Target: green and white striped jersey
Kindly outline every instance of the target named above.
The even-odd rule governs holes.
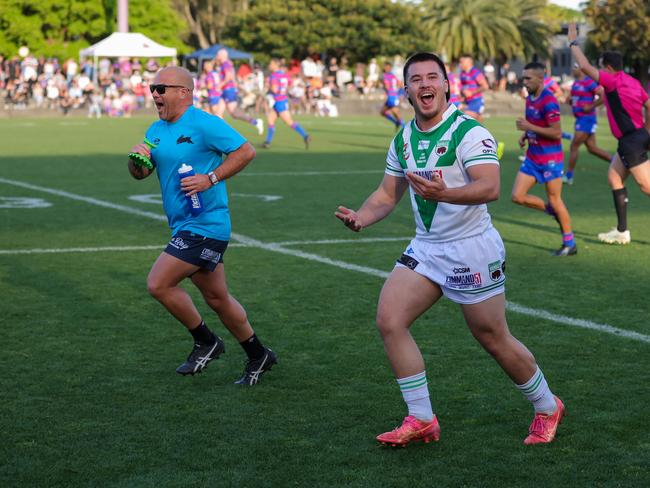
[[[394,138],[388,152],[385,174],[403,178],[407,172],[412,172],[428,179],[435,173],[444,180],[447,187],[452,188],[464,186],[471,181],[466,168],[480,164],[499,164],[496,153],[497,145],[492,135],[476,121],[450,105],[444,113],[442,121],[430,130],[425,132],[418,130],[414,119],[405,125]],[[435,242],[443,242],[465,238],[482,233],[492,225],[486,204],[472,205],[455,204],[425,200],[416,194],[409,185],[409,191],[416,224],[416,237]]]

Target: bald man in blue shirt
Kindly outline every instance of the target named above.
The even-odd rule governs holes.
[[[198,289],[206,302],[217,314],[224,325],[240,344],[248,357],[243,375],[234,383],[251,386],[257,384],[261,376],[277,362],[276,354],[261,343],[250,324],[244,309],[228,291],[223,260],[230,236],[231,228],[225,180],[242,170],[256,156],[253,146],[221,119],[193,107],[193,79],[187,70],[177,67],[166,67],[157,73],[150,88],[160,120],[150,126],[144,138],[151,144],[137,144],[131,151],[151,160],[155,169],[150,169],[140,164],[137,158],[130,158],[128,164],[131,175],[137,179],[146,178],[156,169],[161,188],[164,209],[172,232],[172,238],[153,266],[147,278],[147,286],[150,294],[164,305],[167,310],[186,327],[193,337],[195,345],[186,361],[176,371],[183,375],[200,373],[210,361],[217,358],[225,349],[224,341],[208,328],[187,292],[178,285],[188,277]],[[197,214],[191,213],[185,197],[200,194],[204,210]],[[178,171],[183,164],[192,166],[196,174],[179,179]]]

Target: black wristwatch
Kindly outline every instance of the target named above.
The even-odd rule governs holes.
[[[580,45],[579,44],[577,40],[578,39],[574,40],[569,43],[569,47],[576,46]]]

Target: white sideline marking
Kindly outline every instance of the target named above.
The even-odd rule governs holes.
[[[165,247],[167,242],[155,245],[125,246],[114,246],[92,247],[60,248],[41,248],[4,250],[0,250],[0,255],[40,254],[80,253],[107,252],[137,251],[146,250],[158,250],[162,251]],[[240,243],[239,243],[229,243],[228,247],[249,247]]]
[[[599,324],[587,320],[574,318],[549,312],[544,310],[534,309],[511,302],[507,300],[507,309],[511,311],[531,316],[578,327],[604,332],[648,343],[650,343],[650,336],[628,330],[615,327],[605,324]]]
[[[0,250],[0,255],[36,254],[80,253],[100,252],[109,251],[133,251],[142,250],[163,249],[165,245],[143,245],[141,246],[116,246],[94,247],[61,248],[39,248],[27,249],[5,250]]]
[[[632,331],[590,321],[582,319],[578,319],[556,314],[543,310],[530,308],[508,301],[505,306],[510,311],[563,324],[602,332],[643,342],[650,343],[650,336]],[[233,232],[232,237],[245,246],[254,247],[334,266],[347,270],[359,272],[383,278],[388,276],[389,272],[332,259],[320,255],[284,248],[280,244],[266,243]],[[23,182],[0,178],[0,183],[4,183],[60,196],[107,208],[113,209],[162,221],[168,221],[165,216],[103,201],[93,198],[82,196],[59,190],[42,187]]]
[[[259,199],[265,202],[270,202],[279,200],[283,199],[283,196],[277,195],[254,194],[244,193],[235,193],[237,192],[231,193],[231,197],[232,196],[247,198],[252,198]]]
[[[161,250],[165,248],[166,243],[156,244],[158,245],[120,246],[83,247],[65,248],[43,248],[21,249],[0,249],[0,255],[41,254],[76,253],[107,252],[133,251],[148,250]],[[409,241],[412,237],[377,237],[378,238],[342,239],[307,240],[301,241],[287,241],[271,243],[266,244],[273,246],[309,245],[328,244],[349,244],[379,242]],[[252,247],[251,245],[240,242],[229,243],[228,247]]]

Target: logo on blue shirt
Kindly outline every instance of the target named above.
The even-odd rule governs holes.
[[[185,143],[194,144],[190,136],[185,136],[181,135],[177,140],[176,143],[179,144]]]

